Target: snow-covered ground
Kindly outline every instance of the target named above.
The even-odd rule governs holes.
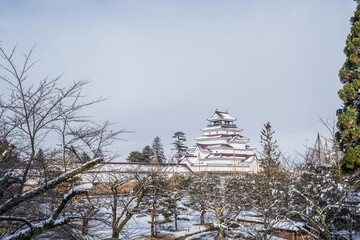
[[[144,216],[133,216],[126,226],[124,230],[121,234],[121,238],[126,239],[131,239],[142,236],[150,235],[151,231],[150,224],[151,218],[148,214]],[[173,235],[174,237],[178,237],[183,236],[202,231],[208,229],[204,226],[198,226],[200,213],[193,211],[188,211],[187,215],[181,216],[189,219],[189,221],[179,220],[178,223],[178,227],[179,231],[168,231],[162,230],[161,233],[163,235]],[[111,238],[112,232],[111,226],[97,221],[90,223],[96,226],[90,229],[90,234],[97,237],[101,239]],[[207,221],[211,221],[211,216],[207,216],[206,219]],[[165,226],[173,226],[175,223],[169,223]],[[103,209],[104,213],[106,213],[106,209]]]
[[[178,223],[178,232],[161,230],[160,235],[171,235],[175,238],[178,237],[191,235],[197,232],[202,232],[201,233],[191,236],[185,239],[198,240],[216,239],[214,238],[218,235],[217,231],[209,231],[203,232],[202,231],[209,229],[207,227],[199,225],[200,219],[199,220],[200,213],[189,208],[185,215],[181,216],[189,219],[189,221],[179,220]],[[151,216],[142,214],[144,215],[136,215],[132,217],[123,230],[120,237],[122,239],[135,239],[142,236],[149,236],[151,232],[150,224]],[[111,238],[112,234],[111,226],[98,221],[92,221],[90,225],[94,226],[90,229],[90,234],[99,239],[104,239]],[[249,236],[253,228],[261,228],[261,225],[247,226],[239,225],[239,227],[230,231],[235,234],[224,239],[234,239],[234,235]],[[206,214],[205,220],[208,224],[215,221],[214,217],[210,214]],[[279,240],[284,239],[270,235],[270,240]],[[165,227],[174,227],[174,223],[168,223]],[[352,239],[360,240],[360,235],[355,235]],[[107,209],[102,209],[103,214],[109,213]],[[251,211],[245,214],[248,218],[251,212]],[[347,235],[345,232],[343,235]]]

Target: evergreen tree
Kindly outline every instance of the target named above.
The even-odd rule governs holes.
[[[346,59],[344,64],[339,73],[340,80],[344,87],[338,92],[339,96],[343,103],[343,107],[337,111],[338,120],[337,124],[338,130],[336,136],[340,146],[340,149],[345,153],[342,162],[342,169],[346,171],[354,170],[360,167],[360,100],[359,96],[360,82],[360,70],[359,72],[360,64],[360,1],[357,1],[358,5],[353,17],[351,19],[352,27],[346,41],[346,46],[343,51],[346,55]]]
[[[162,207],[159,212],[163,217],[162,223],[167,223],[174,222],[174,227],[167,226],[167,230],[173,230],[178,231],[178,221],[180,220],[187,221],[190,219],[180,216],[186,213],[187,208],[183,207],[182,201],[181,201],[184,197],[184,191],[186,187],[190,182],[190,178],[182,175],[176,175],[174,170],[171,178],[167,185],[168,185],[168,189],[164,192],[162,202],[161,200],[160,206]]]
[[[45,159],[43,150],[40,148],[35,157],[36,162],[40,163],[42,166],[45,162]]]
[[[127,161],[130,162],[142,162],[144,161],[144,157],[142,153],[138,151],[132,151],[127,158]]]
[[[153,152],[150,146],[148,145],[144,147],[142,151],[143,159],[144,162],[151,162],[152,156],[153,156]]]
[[[159,163],[163,163],[165,162],[165,158],[164,153],[163,146],[161,142],[161,139],[159,137],[155,137],[152,144],[152,150],[156,153]]]
[[[261,157],[260,164],[260,165],[263,169],[265,173],[269,175],[273,170],[278,170],[280,165],[279,158],[280,158],[280,154],[278,150],[277,140],[273,140],[273,134],[276,132],[271,129],[271,125],[268,121],[264,126],[264,127],[261,131],[261,141],[260,141],[262,148],[262,152],[260,152]]]
[[[159,168],[152,168],[151,171],[146,174],[147,181],[151,186],[149,190],[145,196],[142,204],[144,208],[143,211],[150,215],[150,221],[151,237],[156,237],[164,227],[165,222],[160,217],[160,212],[163,208],[160,204],[163,200],[164,195],[166,195],[167,175],[162,172]]]
[[[163,216],[164,220],[162,222],[163,224],[166,223],[174,222],[174,229],[171,227],[166,228],[169,230],[173,230],[178,231],[178,221],[181,220],[185,221],[189,221],[189,219],[181,216],[187,209],[181,206],[180,202],[181,202],[183,195],[182,197],[182,192],[177,190],[178,191],[171,192],[166,194],[163,199],[160,205],[163,208],[158,212]]]
[[[242,192],[246,193],[245,196],[245,201],[251,209],[258,213],[262,218],[262,228],[253,228],[256,239],[270,240],[273,233],[273,226],[281,220],[287,211],[287,203],[286,198],[288,197],[289,187],[288,182],[289,182],[287,173],[280,170],[280,161],[279,163],[280,154],[278,148],[277,141],[273,139],[274,132],[272,129],[271,124],[267,121],[261,131],[260,142],[262,147],[260,163],[262,170],[263,171],[256,174],[252,174],[246,175],[244,179],[242,179],[241,184],[245,188]]]
[[[187,151],[188,147],[186,146],[185,145],[186,140],[185,133],[184,133],[180,131],[174,133],[173,138],[175,138],[175,140],[172,144],[176,147],[175,148],[171,150],[176,150],[176,154],[174,157],[177,161],[178,163],[183,156],[187,154]]]
[[[80,155],[81,161],[82,162],[88,162],[92,160],[89,155],[85,152],[82,152],[81,157]]]

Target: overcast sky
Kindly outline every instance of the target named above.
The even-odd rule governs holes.
[[[346,37],[350,29],[349,20],[355,9],[355,3],[351,0],[311,0],[293,1],[289,0],[185,1],[153,1],[81,0],[77,1],[15,0],[0,0],[0,37],[2,47],[9,49],[17,43],[22,52],[36,44],[34,57],[42,60],[33,68],[32,77],[36,80],[45,75],[55,76],[64,72],[64,85],[74,80],[88,79],[92,82],[85,90],[90,99],[102,95],[110,99],[91,109],[91,114],[98,120],[109,120],[116,123],[117,128],[137,131],[123,136],[129,141],[118,143],[115,147],[123,156],[123,161],[131,150],[140,150],[157,136],[161,138],[168,155],[170,151],[173,132],[185,131],[190,146],[195,144],[193,138],[201,135],[200,129],[206,126],[206,118],[210,117],[216,109],[225,110],[238,119],[237,125],[244,130],[242,134],[251,139],[250,145],[259,148],[260,132],[265,122],[270,121],[276,132],[275,136],[282,151],[294,157],[296,151],[303,151],[303,144],[313,144],[317,132],[328,135],[317,114],[324,118],[332,117],[341,104],[336,92],[342,87],[337,74],[345,59],[343,52]],[[0,89],[4,89],[1,81]]]

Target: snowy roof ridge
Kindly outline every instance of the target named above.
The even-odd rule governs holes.
[[[216,110],[214,114],[209,118],[206,120],[210,121],[225,120],[232,121],[236,121],[237,119],[232,117],[227,111],[225,112]]]

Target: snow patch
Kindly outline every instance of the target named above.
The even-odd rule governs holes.
[[[63,198],[65,199],[72,194],[78,192],[88,190],[92,188],[93,186],[93,184],[91,183],[88,183],[80,185],[74,187],[66,194],[65,194]]]

